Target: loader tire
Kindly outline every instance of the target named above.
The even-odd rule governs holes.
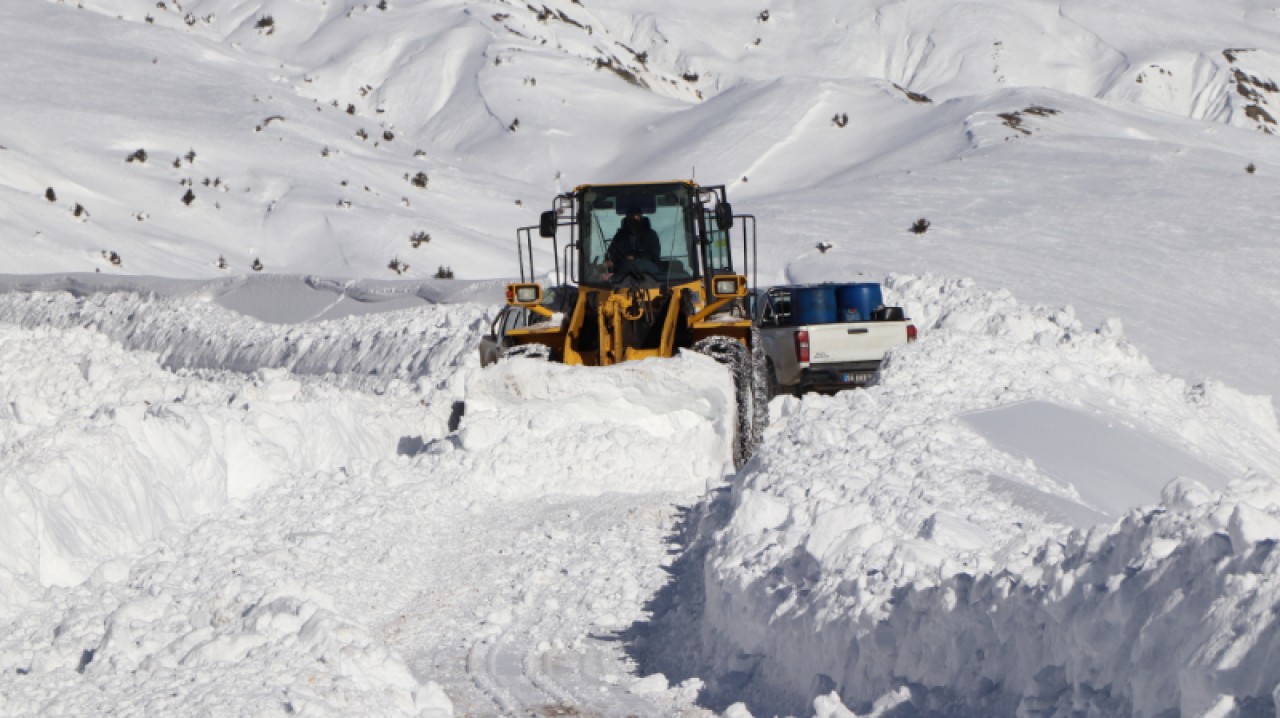
[[[693,345],[693,350],[706,355],[727,367],[732,375],[735,389],[736,411],[735,435],[733,442],[733,458],[735,468],[741,468],[751,456],[758,442],[758,435],[755,424],[758,403],[755,389],[757,372],[754,368],[750,350],[742,343],[730,337],[722,336],[712,336],[700,340]],[[767,417],[767,402],[765,409]]]
[[[551,350],[548,345],[540,343],[528,343],[514,346],[506,350],[503,355],[502,359],[521,358],[544,361],[549,361],[551,357]]]
[[[762,441],[764,432],[769,423],[769,404],[776,394],[776,379],[772,364],[765,351],[757,329],[753,327],[751,331],[752,350],[751,355],[752,367],[753,417],[752,436],[750,450],[753,455]]]

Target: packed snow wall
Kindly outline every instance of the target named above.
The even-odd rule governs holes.
[[[304,277],[288,281],[250,283],[247,291],[228,296],[227,282],[190,282],[166,296],[143,290],[147,280],[140,280],[136,289],[113,290],[77,284],[60,291],[11,291],[0,294],[0,319],[29,327],[81,327],[97,330],[129,348],[156,352],[166,368],[209,369],[248,372],[264,368],[282,368],[296,374],[349,376],[349,383],[378,386],[392,379],[410,380],[451,370],[475,360],[472,355],[481,333],[487,329],[491,309],[477,304],[440,305],[418,300],[414,308],[390,312],[375,306],[367,312],[345,316],[328,308],[343,294],[304,287]],[[244,312],[287,313],[274,305],[290,302],[314,306],[318,315],[327,310],[336,317],[325,321],[264,322]],[[245,305],[241,311],[230,310],[221,304]],[[299,292],[311,296],[298,300]]]
[[[388,626],[402,626],[402,610],[444,578],[428,569],[438,553],[482,516],[585,497],[647,496],[695,497],[731,469],[733,384],[721,365],[697,353],[606,368],[569,367],[519,358],[480,370],[470,358],[412,382],[390,379],[372,388],[338,387],[333,379],[262,368],[250,372],[165,370],[157,353],[125,350],[103,335],[83,328],[21,327],[0,323],[0,511],[8,518],[0,537],[0,713],[191,713],[240,714],[272,710],[285,714],[451,716],[451,704],[429,671],[411,671]],[[352,336],[365,338],[392,320],[382,316],[336,321]],[[600,588],[590,604],[607,613],[611,598]],[[444,321],[437,331],[456,341],[457,324]],[[262,334],[289,332],[288,326],[254,326]],[[457,590],[498,591],[487,584]]]
[[[964,282],[895,276],[886,286],[925,329],[921,342],[893,353],[877,385],[864,392],[783,401],[760,454],[735,478],[723,528],[707,538],[700,628],[709,695],[745,701],[756,715],[807,714],[837,699],[855,710],[1056,715],[1074,708],[1104,714],[1155,715],[1171,709],[1186,715],[1263,705],[1273,706],[1280,673],[1274,661],[1280,588],[1272,548],[1280,535],[1280,436],[1268,401],[1216,385],[1193,385],[1157,373],[1124,338],[1117,321],[1086,331],[1068,310],[1019,306],[1008,294],[984,292]],[[1051,450],[1069,446],[1077,460],[1061,460]],[[1006,411],[1013,421],[990,420]]]
[[[0,614],[23,603],[46,585],[77,585],[105,560],[138,550],[167,531],[242,502],[286,478],[340,469],[356,462],[426,454],[447,456],[451,483],[495,497],[642,490],[698,490],[723,474],[732,430],[732,388],[722,367],[698,355],[594,371],[530,362],[509,362],[481,371],[473,354],[483,310],[475,305],[445,305],[298,325],[267,324],[191,298],[164,299],[132,293],[94,294],[38,293],[4,295],[4,311],[20,317],[31,329],[0,323],[4,340],[0,368],[0,502],[8,519],[0,530],[0,571],[10,588],[0,594]],[[138,347],[164,347],[161,353],[125,350],[108,336]]]

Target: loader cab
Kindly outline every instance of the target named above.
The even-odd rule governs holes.
[[[611,186],[586,186],[578,194],[577,221],[579,257],[578,278],[583,285],[609,288],[631,280],[640,286],[668,286],[697,280],[701,276],[697,248],[697,220],[702,207],[696,203],[694,187],[682,182],[655,184]],[[659,256],[656,262],[638,262],[625,267],[612,266],[608,261],[610,246],[627,216],[639,214],[658,237]]]
[[[577,186],[573,191],[555,196],[552,209],[541,213],[539,224],[516,230],[521,284],[508,286],[508,303],[516,299],[515,287],[536,299],[538,273],[535,269],[534,234],[551,242],[555,282],[610,292],[624,288],[671,289],[681,286],[698,285],[697,293],[709,303],[712,297],[740,296],[739,289],[749,275],[754,287],[755,245],[755,216],[734,214],[723,185],[705,186],[686,179],[663,182]],[[628,262],[627,272],[611,265],[609,251],[628,216],[640,216],[653,232],[646,244],[650,254],[656,241],[658,259],[644,262]],[[556,242],[557,229],[563,227],[571,228],[570,240],[562,246]],[[735,244],[742,253],[734,256]]]

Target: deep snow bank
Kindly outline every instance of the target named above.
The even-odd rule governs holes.
[[[250,283],[246,291],[228,294],[227,283],[189,283],[169,296],[143,291],[101,291],[91,286],[72,285],[61,291],[17,291],[0,294],[0,319],[29,327],[83,327],[98,330],[129,348],[158,352],[164,367],[253,371],[263,368],[284,368],[296,374],[332,374],[375,377],[355,384],[385,385],[390,378],[413,379],[474,362],[473,351],[481,333],[487,329],[487,307],[465,304],[450,305],[422,304],[416,308],[354,316],[339,316],[328,321],[274,325],[246,315],[244,311],[268,312],[273,304],[296,299],[290,290],[301,278],[265,286],[262,282]],[[345,294],[315,291],[329,307]],[[228,300],[243,311],[233,311],[217,303]]]
[[[724,367],[702,355],[686,352],[675,358],[627,363],[610,367],[572,367],[530,360],[504,361],[489,368],[460,371],[442,393],[465,405],[458,432],[447,441],[433,443],[426,450],[433,453],[463,452],[467,474],[458,479],[505,497],[645,491],[699,491],[711,480],[719,480],[731,464],[731,448],[736,416],[732,381]],[[437,414],[447,406],[455,412],[452,403],[437,399],[431,402]]]
[[[200,378],[161,370],[154,355],[126,351],[86,330],[23,329],[0,324],[6,354],[0,370],[6,416],[3,473],[6,499],[30,497],[34,507],[15,509],[34,534],[55,524],[69,531],[62,562],[74,568],[97,566],[82,584],[36,591],[33,579],[18,574],[45,546],[21,540],[0,545],[0,556],[30,591],[9,579],[0,584],[0,597],[14,610],[0,622],[0,714],[105,714],[451,715],[452,707],[433,679],[434,664],[416,675],[392,645],[419,597],[459,591],[466,618],[415,617],[429,633],[432,620],[493,628],[511,617],[504,586],[467,583],[468,572],[439,562],[459,549],[450,543],[483,518],[513,513],[543,532],[551,530],[517,510],[549,503],[555,495],[596,496],[613,493],[696,495],[730,463],[733,391],[727,371],[700,354],[594,370],[519,359],[409,387],[398,382],[377,396],[314,384],[279,371]],[[606,567],[621,555],[616,547],[554,580],[581,582],[583,610],[572,619],[601,627],[619,624],[612,612],[640,601],[634,578],[616,580]],[[449,430],[454,400],[467,404],[459,430]],[[34,450],[58,457],[57,472],[44,472]],[[250,470],[282,474],[234,478],[238,459]],[[509,555],[510,545],[483,545],[481,550]],[[492,605],[492,617],[473,615],[478,605]],[[229,482],[250,495],[230,495]],[[569,543],[596,542],[589,534]]]
[[[926,331],[921,342],[893,354],[876,388],[837,396],[787,400],[759,455],[734,482],[731,517],[706,554],[703,640],[721,687],[746,685],[743,696],[758,714],[808,712],[815,696],[833,692],[859,710],[903,685],[912,689],[888,702],[910,700],[915,710],[978,712],[1085,710],[1153,715],[1171,707],[1193,715],[1219,700],[1269,701],[1280,672],[1240,657],[1269,652],[1280,588],[1266,575],[1280,515],[1280,436],[1268,402],[1216,385],[1191,386],[1156,372],[1123,337],[1116,320],[1087,332],[1067,309],[1019,306],[1007,293],[986,293],[965,282],[895,276],[887,285]],[[1164,507],[1133,512],[1085,498],[1104,494],[1112,475],[1076,473],[1071,482],[1023,457],[997,451],[964,419],[967,413],[1030,400],[1063,408],[1180,451],[1206,470],[1198,481],[1217,484],[1213,491],[1189,479],[1145,500]],[[1124,514],[1118,525],[1068,532]],[[1249,481],[1217,496],[1227,478]],[[1232,635],[1247,614],[1252,622],[1241,636]]]
[[[0,572],[8,589],[0,593],[0,615],[25,600],[37,585],[72,585],[84,579],[103,560],[135,550],[165,530],[249,497],[284,477],[337,468],[356,459],[395,451],[397,437],[422,431],[423,412],[378,397],[299,381],[279,369],[209,380],[163,370],[153,354],[127,352],[102,335],[85,330],[23,329],[0,323],[0,511],[6,518],[0,529]]]

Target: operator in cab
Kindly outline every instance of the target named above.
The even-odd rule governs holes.
[[[656,276],[662,273],[659,264],[661,250],[659,237],[651,227],[649,220],[640,211],[631,211],[626,216],[612,240],[606,255],[605,268],[615,280],[629,273],[647,274]]]

